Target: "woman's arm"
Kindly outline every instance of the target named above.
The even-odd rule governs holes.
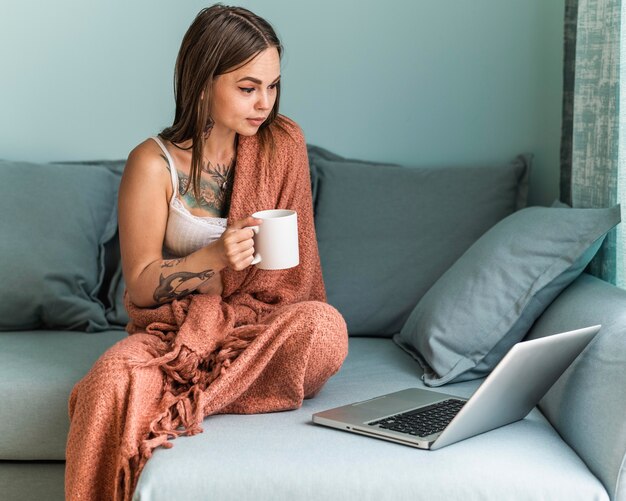
[[[261,223],[253,218],[246,218],[229,227],[219,239],[189,255],[178,259],[163,259],[162,250],[168,215],[168,187],[171,183],[169,174],[160,155],[148,141],[133,150],[129,156],[120,185],[118,205],[121,255],[124,276],[130,299],[136,306],[149,307],[177,299],[197,290],[204,293],[212,278],[219,279],[219,271],[228,266],[239,271],[250,265],[254,252],[252,237],[253,231],[246,227]]]

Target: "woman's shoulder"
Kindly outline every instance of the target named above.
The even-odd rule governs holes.
[[[168,198],[171,190],[171,180],[169,170],[169,162],[157,143],[153,140],[148,138],[131,150],[127,159],[122,180],[122,183],[147,188],[151,185],[154,190],[165,190]]]
[[[149,138],[136,146],[129,154],[126,165],[126,169],[138,170],[146,173],[155,175],[159,173],[167,173],[170,167],[169,162],[167,158],[157,143],[153,139]]]
[[[272,133],[276,141],[287,144],[291,143],[300,144],[305,143],[304,134],[300,126],[292,119],[282,114],[278,114],[273,122],[270,126]]]

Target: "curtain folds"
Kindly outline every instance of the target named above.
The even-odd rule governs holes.
[[[563,126],[562,130],[560,196],[562,201],[574,207],[584,208],[613,206],[619,203],[620,197],[624,197],[624,151],[620,152],[619,141],[620,123],[624,128],[625,120],[620,121],[620,52],[621,0],[565,0]],[[594,275],[618,285],[624,281],[623,264],[625,250],[621,231],[612,230],[607,237],[602,247],[587,270]]]

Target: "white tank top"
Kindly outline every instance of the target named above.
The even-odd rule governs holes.
[[[196,216],[190,213],[178,196],[178,174],[172,157],[166,147],[157,136],[151,138],[161,147],[169,162],[173,191],[169,206],[169,211],[163,248],[165,257],[182,257],[190,254],[216,240],[220,237],[226,228],[227,218]]]

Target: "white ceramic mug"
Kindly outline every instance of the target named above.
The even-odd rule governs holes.
[[[255,255],[252,263],[262,270],[276,270],[292,268],[299,264],[299,252],[297,218],[297,214],[294,210],[278,209],[255,212],[252,217],[263,220],[263,225],[251,227],[255,233],[254,240]]]

